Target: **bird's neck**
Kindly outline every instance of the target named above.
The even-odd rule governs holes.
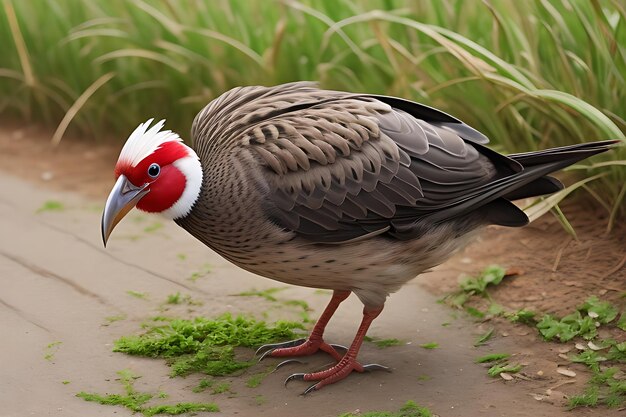
[[[222,155],[219,161],[210,161],[201,155],[204,179],[199,196],[191,211],[186,216],[175,219],[176,223],[202,242],[216,251],[222,254],[245,252],[253,250],[253,246],[258,244],[255,240],[258,235],[264,233],[261,229],[264,225],[263,201],[264,195],[263,187],[255,181],[254,165],[243,155]]]

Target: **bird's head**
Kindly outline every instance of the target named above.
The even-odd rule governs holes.
[[[191,210],[199,195],[202,183],[202,168],[198,157],[194,150],[184,144],[178,134],[168,130],[162,130],[165,120],[159,121],[150,128],[153,118],[135,128],[122,149],[115,168],[115,176],[117,180],[109,195],[104,208],[101,225],[103,241],[105,245],[114,227],[135,206],[142,211],[160,214],[169,219],[176,219],[186,216]]]

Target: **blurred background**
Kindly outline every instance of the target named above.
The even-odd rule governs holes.
[[[626,130],[626,4],[620,0],[545,0],[425,1],[379,0],[167,1],[115,0],[103,2],[64,0],[21,1],[3,0],[0,10],[0,120],[48,126],[53,146],[70,133],[89,141],[115,140],[121,143],[138,123],[152,117],[168,119],[168,126],[186,136],[194,116],[209,100],[238,85],[275,84],[298,80],[316,80],[325,88],[395,95],[436,106],[484,132],[492,139],[492,147],[508,153],[595,140],[623,138]],[[566,191],[581,187],[608,213],[609,227],[625,212],[626,152],[625,147],[573,168],[578,181]]]

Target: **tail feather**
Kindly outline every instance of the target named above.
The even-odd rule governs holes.
[[[513,154],[506,155],[510,158],[520,163],[525,168],[537,165],[543,165],[550,162],[562,162],[569,161],[563,166],[567,166],[591,156],[605,151],[614,145],[620,142],[619,140],[604,141],[585,143],[566,146],[537,151]]]
[[[556,178],[549,176],[543,176],[534,180],[522,187],[514,190],[511,192],[503,196],[506,200],[516,200],[550,194],[562,190],[564,187],[562,183]]]
[[[586,143],[532,152],[508,155],[509,158],[522,166],[522,170],[484,185],[475,190],[465,198],[442,210],[429,217],[434,221],[439,221],[459,216],[480,209],[485,213],[485,219],[491,223],[512,226],[520,226],[528,222],[524,213],[508,201],[523,198],[551,193],[562,189],[562,183],[547,175],[591,156],[608,150],[620,140],[607,141]]]

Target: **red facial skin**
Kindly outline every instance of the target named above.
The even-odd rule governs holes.
[[[139,187],[149,182],[149,191],[137,204],[137,208],[145,212],[157,213],[169,209],[181,197],[186,185],[186,178],[182,172],[172,164],[177,160],[188,156],[187,150],[178,142],[164,142],[156,151],[144,159],[133,168],[128,161],[119,161],[115,168],[115,177],[117,178],[121,175],[125,175],[132,184]],[[157,163],[160,167],[160,174],[155,178],[148,176],[148,169],[152,163]]]

